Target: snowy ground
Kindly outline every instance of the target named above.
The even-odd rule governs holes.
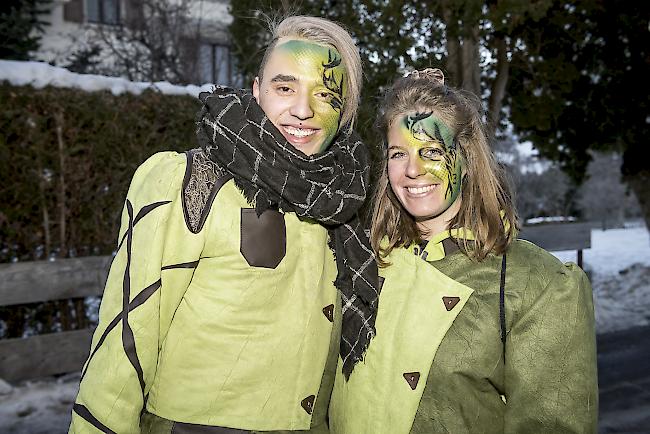
[[[584,251],[583,257],[584,267],[590,274],[594,294],[595,310],[597,330],[598,334],[650,324],[650,237],[647,229],[639,221],[623,229],[592,230],[591,239],[591,248]],[[576,261],[576,251],[553,252],[562,261]]]
[[[591,274],[596,310],[597,329],[599,333],[625,329],[635,326],[650,324],[650,237],[644,225],[637,223],[623,229],[592,230],[592,248],[584,251],[584,266]],[[30,381],[13,387],[0,383],[0,433],[13,434],[57,434],[67,432],[70,418],[70,409],[78,389],[78,373],[51,380]],[[554,253],[563,261],[576,261],[576,251]],[[601,420],[601,433],[610,424],[621,426],[617,420]],[[628,409],[636,415],[649,409],[647,402],[644,407]],[[610,419],[619,413],[612,413]]]

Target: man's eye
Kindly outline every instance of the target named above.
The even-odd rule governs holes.
[[[281,85],[276,87],[276,90],[281,93],[290,93],[292,90],[292,88],[288,86],[285,86]]]
[[[327,92],[323,91],[324,92],[319,92],[315,95],[318,97],[325,100],[330,100],[333,98],[333,94],[331,92]]]

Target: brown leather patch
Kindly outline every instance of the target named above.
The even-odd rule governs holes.
[[[310,395],[301,401],[301,405],[304,410],[309,414],[311,415],[313,411],[313,406],[315,399],[315,395]]]
[[[322,309],[323,312],[327,319],[331,322],[333,322],[334,309],[334,305],[332,304],[330,304]]]
[[[420,376],[420,372],[407,372],[409,373],[404,373],[403,376],[409,385],[412,390],[415,390],[419,381]]]
[[[243,430],[225,427],[211,426],[177,422],[173,422],[171,434],[248,434],[253,431]]]
[[[442,299],[444,304],[447,311],[451,311],[458,303],[460,301],[460,297],[455,297],[443,296]]]
[[[276,268],[286,255],[286,228],[283,214],[275,210],[267,210],[258,217],[254,209],[243,208],[241,212],[240,243],[240,252],[249,265],[256,267],[271,268]]]

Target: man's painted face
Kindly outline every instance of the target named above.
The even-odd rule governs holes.
[[[253,95],[270,120],[293,146],[307,155],[311,155],[327,148],[339,130],[342,112],[347,90],[344,86],[346,72],[339,53],[334,47],[317,44],[306,40],[296,39],[280,39],[270,56],[264,69],[262,82],[257,77],[253,85]]]
[[[388,175],[392,190],[405,209],[418,221],[434,220],[450,208],[457,198],[461,190],[461,180],[463,173],[463,161],[452,130],[440,119],[431,113],[412,112],[396,118],[392,123],[388,133]],[[445,216],[448,221],[453,216]]]

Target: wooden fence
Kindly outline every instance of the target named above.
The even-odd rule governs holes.
[[[81,297],[101,295],[106,279],[111,257],[91,257],[9,264],[0,264],[0,306],[8,306]],[[57,374],[79,371],[88,356],[92,334],[91,329],[46,334],[24,338],[4,339],[0,341],[0,378],[11,382]],[[578,250],[578,263],[582,267],[582,249],[590,247],[590,225],[586,223],[561,223],[525,227],[520,234],[520,238],[527,239],[548,250]]]
[[[518,237],[527,240],[549,251],[555,251],[576,250],[577,254],[577,264],[583,269],[583,249],[591,248],[591,232],[592,224],[587,222],[582,223],[554,223],[526,226],[524,226]]]
[[[13,264],[0,264],[0,306],[8,306],[73,298],[101,295],[110,265],[111,257],[91,257],[17,263]],[[46,334],[24,338],[4,339],[0,340],[0,378],[10,382],[80,370],[89,352],[92,333],[91,329]]]

